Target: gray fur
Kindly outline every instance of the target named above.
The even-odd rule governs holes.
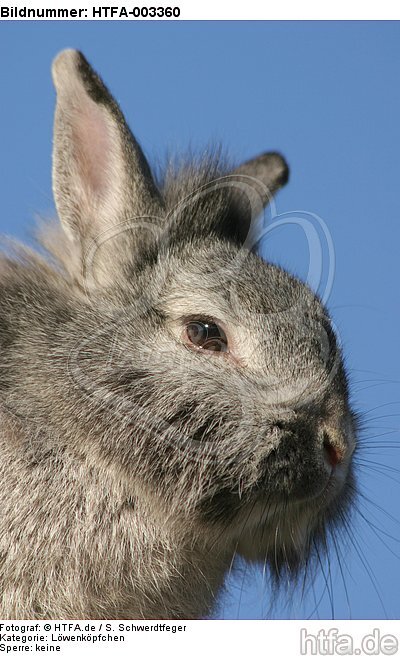
[[[252,253],[248,235],[254,228],[254,216],[287,179],[287,167],[281,155],[269,152],[231,171],[216,157],[169,170],[157,184],[115,101],[80,53],[68,50],[57,57],[53,71],[58,94],[54,138],[54,190],[61,226],[44,225],[41,238],[51,257],[46,259],[18,245],[0,260],[0,616],[4,618],[193,618],[209,616],[236,552],[253,562],[265,562],[275,577],[300,571],[312,556],[315,543],[325,544],[327,530],[336,530],[351,499],[355,420],[349,406],[347,384],[341,354],[325,308],[306,285]],[[199,352],[185,344],[182,335],[187,317],[213,317],[226,329],[232,353]],[[334,451],[342,460],[334,467],[328,463]]]

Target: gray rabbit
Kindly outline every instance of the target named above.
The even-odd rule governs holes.
[[[254,254],[255,218],[289,176],[286,163],[278,153],[266,153],[232,170],[217,155],[169,166],[156,181],[115,100],[80,52],[68,50],[57,56],[52,69],[57,95],[54,135],[53,184],[60,225],[46,224],[40,237],[48,255],[44,256],[18,244],[0,258],[0,510],[0,617],[12,619],[85,618],[197,618],[210,616],[235,555],[266,564],[275,579],[301,572],[319,544],[323,547],[351,504],[354,487],[351,458],[355,447],[356,419],[349,406],[348,386],[340,349],[326,310],[308,286]]]

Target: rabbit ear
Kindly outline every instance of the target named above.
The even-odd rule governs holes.
[[[244,179],[250,185],[254,184],[259,191],[265,206],[269,202],[276,191],[287,183],[289,176],[289,169],[285,160],[279,153],[273,152],[267,152],[247,161],[232,171],[231,175],[239,180]]]
[[[90,240],[96,239],[110,229],[116,229],[121,222],[131,221],[143,215],[159,214],[162,203],[147,162],[139,145],[131,133],[117,104],[103,83],[80,52],[66,49],[58,55],[53,64],[52,73],[57,93],[57,102],[54,129],[53,170],[53,186],[56,205],[63,227],[73,240],[83,246]]]
[[[193,175],[192,190],[176,203],[169,215],[169,219],[164,228],[164,233],[171,242],[177,242],[195,237],[208,240],[210,236],[215,236],[251,250],[256,247],[259,238],[257,219],[276,191],[287,182],[289,173],[288,167],[283,157],[274,151],[261,155],[228,172],[214,167],[220,163],[211,158],[200,163],[198,178]],[[173,178],[171,198],[173,198],[174,188],[185,187],[186,180],[184,176],[182,185],[178,176],[178,185]],[[168,199],[168,189],[165,197]]]
[[[285,160],[278,152],[268,152],[247,161],[232,171],[229,176],[232,186],[231,196],[237,210],[235,224],[233,228],[241,241],[250,236],[249,231],[254,220],[271,200],[276,192],[287,183],[289,176],[289,169]]]

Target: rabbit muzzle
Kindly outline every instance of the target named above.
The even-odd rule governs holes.
[[[273,429],[276,445],[260,463],[260,476],[256,486],[257,490],[285,503],[292,501],[307,500],[323,497],[327,501],[338,493],[345,483],[354,447],[354,433],[351,417],[347,416],[338,420],[318,422],[297,419],[292,423],[277,423]]]

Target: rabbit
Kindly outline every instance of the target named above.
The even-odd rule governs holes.
[[[263,564],[277,582],[287,575],[293,582],[351,509],[355,488],[352,456],[356,445],[357,421],[349,399],[349,388],[341,348],[325,306],[306,284],[257,255],[254,246],[258,215],[288,179],[288,165],[277,152],[265,153],[235,168],[219,153],[175,161],[155,176],[116,102],[80,51],[65,50],[56,57],[52,71],[57,94],[53,151],[53,189],[59,222],[46,221],[40,228],[40,249],[14,244],[5,249],[0,260],[0,507],[0,617],[8,619],[189,619],[213,617],[224,580],[236,557]]]

